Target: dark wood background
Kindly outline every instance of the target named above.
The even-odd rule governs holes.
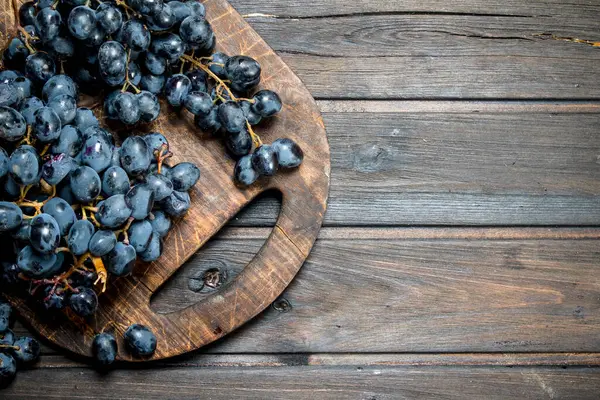
[[[317,99],[325,120],[332,153],[331,194],[325,225],[309,259],[292,285],[272,307],[241,330],[198,352],[164,362],[97,373],[86,364],[47,346],[37,367],[20,373],[13,386],[0,393],[1,398],[43,398],[246,399],[345,399],[378,400],[398,398],[599,398],[600,386],[600,48],[550,36],[600,41],[600,3],[596,1],[547,1],[325,0],[232,0],[234,6],[294,70]],[[155,311],[175,311],[206,297],[210,290],[191,291],[206,269],[217,268],[234,277],[261,247],[277,217],[278,199],[266,195],[239,215],[192,259],[152,301]]]

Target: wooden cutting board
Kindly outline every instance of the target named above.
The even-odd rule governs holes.
[[[283,111],[270,121],[261,124],[256,130],[266,144],[280,137],[288,137],[300,144],[305,154],[304,163],[299,169],[283,173],[245,190],[235,187],[231,178],[234,165],[220,141],[204,137],[187,113],[177,114],[163,102],[161,117],[144,131],[161,131],[168,137],[175,155],[172,162],[191,161],[200,166],[202,174],[199,183],[191,192],[192,206],[187,216],[179,222],[164,240],[164,254],[157,262],[137,265],[133,275],[125,278],[111,279],[106,292],[100,296],[100,306],[95,316],[87,320],[60,313],[53,317],[42,316],[17,297],[10,298],[22,316],[38,332],[56,345],[78,354],[90,356],[93,336],[109,325],[119,341],[119,359],[135,361],[125,350],[121,338],[126,327],[134,323],[141,323],[151,328],[158,338],[157,350],[151,359],[162,359],[195,350],[228,334],[260,313],[278,297],[296,275],[309,253],[323,221],[329,188],[330,162],[329,148],[321,115],[313,98],[299,79],[236,11],[225,0],[209,0],[204,3],[207,9],[207,19],[211,22],[218,39],[218,50],[231,55],[242,54],[254,57],[262,66],[262,82],[260,87],[278,92],[284,103]],[[150,298],[169,278],[191,256],[225,224],[260,193],[272,189],[282,192],[282,208],[275,227],[265,244],[254,258],[235,279],[195,305],[170,314],[159,314],[150,309]],[[3,45],[15,34],[13,2],[2,0],[0,27]]]

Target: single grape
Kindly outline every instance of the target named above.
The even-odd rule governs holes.
[[[17,369],[17,365],[15,359],[9,354],[4,353],[0,353],[0,388],[3,388],[9,385],[14,379],[16,375]]]
[[[27,77],[21,76],[16,78],[12,83],[12,85],[16,92],[17,98],[17,104],[20,105],[24,101],[31,96],[33,89],[33,84]]]
[[[252,155],[252,163],[254,170],[258,172],[261,176],[273,176],[277,171],[279,165],[277,153],[274,148],[270,145],[260,145]]]
[[[126,331],[124,335],[124,341],[125,345],[131,354],[137,357],[145,357],[150,356],[155,352],[157,345],[156,336],[152,333],[150,329],[145,326],[138,324],[132,324]]]
[[[120,167],[116,166],[112,166],[105,171],[103,175],[102,182],[102,189],[105,195],[108,197],[119,194],[125,194],[129,191],[130,187],[130,183],[129,178],[125,170]]]
[[[226,146],[232,155],[239,157],[249,154],[252,150],[253,146],[252,138],[247,129],[244,129],[236,133],[229,133],[226,138]]]
[[[159,56],[163,57],[172,62],[178,61],[180,57],[184,54],[186,47],[182,40],[179,36],[172,33],[166,33],[168,34],[161,35],[153,39],[150,45],[150,51],[155,54]]]
[[[152,229],[160,238],[164,238],[170,230],[172,224],[170,219],[162,210],[158,210],[153,212],[151,217],[149,219]]]
[[[17,362],[24,364],[29,364],[36,361],[39,357],[41,351],[39,342],[33,338],[27,337],[18,337],[13,344],[16,348],[12,350],[12,355]]]
[[[60,244],[61,230],[56,220],[51,215],[44,213],[42,213],[33,218],[30,228],[30,238],[31,246],[38,252],[44,254],[52,253],[57,249],[59,244]]]
[[[117,228],[125,223],[129,219],[132,214],[132,209],[127,203],[124,195],[120,194],[116,194],[97,204],[98,211],[95,215],[95,217],[100,224],[105,227],[111,229]]]
[[[56,197],[49,200],[42,208],[42,212],[48,214],[54,218],[60,229],[60,236],[66,236],[77,219],[74,211],[68,202],[61,198]]]
[[[70,250],[74,256],[80,256],[88,252],[89,248],[89,243],[91,239],[95,232],[94,225],[90,221],[86,220],[77,220],[72,226],[69,231],[67,239],[67,243]]]
[[[228,101],[219,105],[218,112],[219,118],[224,129],[231,133],[236,133],[241,131],[245,128],[246,124],[246,120],[243,111],[241,107],[237,102],[232,101]]]
[[[19,252],[17,260],[17,265],[23,273],[29,277],[38,279],[48,277],[56,272],[57,255],[53,253],[49,254],[42,254],[38,253],[30,246],[26,246]]]
[[[37,11],[35,4],[32,0],[27,2],[23,3],[19,9],[19,18],[21,26],[32,25],[35,23],[35,18]]]
[[[60,137],[62,126],[59,115],[50,107],[43,107],[34,112],[34,120],[32,126],[31,125],[33,135],[42,143],[49,143],[54,141]]]
[[[29,125],[33,124],[34,120],[34,113],[40,108],[44,107],[44,103],[38,97],[32,96],[25,100],[20,106],[19,111],[21,115],[24,119],[27,124]]]
[[[23,214],[20,208],[14,203],[4,201],[0,201],[0,232],[4,232],[15,229],[20,226],[23,220]]]
[[[259,63],[250,57],[246,56],[233,56],[228,59],[225,65],[225,72],[228,79],[231,80],[231,89],[237,92],[244,93],[257,86],[260,82],[261,68]]]
[[[80,131],[85,131],[91,127],[95,127],[99,126],[99,121],[91,110],[87,108],[83,107],[79,107],[76,111],[75,119],[73,123]]]
[[[91,237],[89,244],[89,250],[92,255],[98,257],[104,256],[114,249],[117,242],[117,239],[114,233],[110,230],[99,230]]]
[[[9,162],[9,170],[11,175],[17,184],[22,185],[31,185],[39,182],[41,175],[41,160],[35,148],[28,145],[22,145],[12,152]]]
[[[125,276],[130,274],[134,267],[137,256],[134,246],[120,242],[119,242],[115,245],[114,249],[103,258],[107,271],[116,276]]]
[[[157,95],[161,93],[164,87],[166,79],[163,75],[158,75],[146,74],[148,75],[143,75],[141,79],[140,84],[141,89],[145,90],[154,94]]]
[[[94,357],[97,364],[101,366],[107,366],[113,363],[117,356],[118,350],[117,343],[113,335],[108,333],[100,333],[94,337],[92,344],[92,352]]]
[[[3,62],[5,67],[18,69],[22,70],[25,64],[26,59],[30,54],[29,50],[21,39],[17,38],[13,38],[10,42],[8,46],[3,55]]]
[[[74,98],[69,95],[59,95],[52,98],[52,100],[48,103],[48,107],[52,109],[56,113],[60,119],[61,124],[65,125],[70,123],[74,120],[76,115],[77,105],[75,98]]]
[[[188,94],[191,88],[191,83],[190,79],[186,76],[182,74],[176,74],[168,78],[165,85],[165,95],[167,100],[172,106],[177,107],[182,106],[184,101]]]
[[[66,125],[62,127],[60,135],[57,141],[52,144],[50,151],[53,154],[64,154],[70,157],[75,157],[81,150],[83,146],[82,135],[79,129],[71,125]]]
[[[210,113],[213,107],[213,102],[211,98],[208,94],[204,92],[195,91],[188,93],[184,100],[184,107],[191,113],[195,115],[206,115]]]
[[[153,121],[157,119],[160,113],[160,104],[158,98],[152,93],[148,91],[142,91],[136,95],[137,97],[140,110],[140,120],[143,122],[148,123]]]
[[[246,155],[238,160],[234,169],[234,178],[237,183],[242,186],[249,186],[253,184],[260,176],[258,172],[253,168],[252,163],[252,155]]]
[[[42,167],[42,177],[49,185],[55,186],[59,184],[62,180],[68,176],[71,171],[77,167],[75,161],[70,157],[64,154],[58,154],[50,157]]]
[[[147,171],[150,165],[150,154],[147,143],[142,137],[136,136],[130,136],[122,143],[120,154],[120,161],[123,168],[130,176],[137,176]]]
[[[173,182],[163,174],[155,173],[150,173],[145,178],[145,182],[152,189],[154,193],[154,197],[155,201],[160,201],[171,195],[173,191]],[[199,176],[199,169],[198,171],[198,178]]]
[[[118,31],[121,27],[123,23],[123,18],[121,13],[119,9],[115,6],[111,4],[105,3],[101,3],[96,10],[96,19],[98,23],[103,29],[109,35],[114,33]]]
[[[61,74],[51,77],[44,85],[42,91],[42,98],[47,102],[51,100],[56,96],[61,95],[68,95],[76,99],[78,98],[78,89],[76,84],[70,76]]]
[[[278,94],[272,91],[268,90],[261,90],[253,96],[254,103],[252,105],[252,110],[263,117],[267,118],[277,114],[281,111],[282,107],[282,103],[280,98]]]
[[[100,173],[109,167],[112,159],[113,145],[108,141],[106,136],[102,134],[93,134],[85,140],[82,151],[82,157],[81,159],[83,164],[88,166],[98,173]]]
[[[142,137],[147,144],[148,150],[152,157],[156,151],[160,151],[163,145],[165,145],[167,150],[169,149],[169,145],[168,141],[165,136],[160,133],[154,132],[146,135]]]
[[[98,63],[100,72],[103,78],[119,76],[125,74],[127,63],[127,54],[123,46],[119,43],[115,41],[107,41],[101,45],[98,51]]]
[[[172,194],[160,202],[161,208],[165,211],[167,215],[174,218],[183,216],[189,210],[190,204],[190,195],[186,192],[182,192],[174,191]]]
[[[140,118],[141,112],[139,105],[138,98],[132,93],[128,92],[124,92],[117,95],[114,101],[114,106],[118,119],[125,124],[132,125],[138,122]]]
[[[147,50],[151,42],[151,37],[150,32],[146,26],[140,21],[135,19],[132,19],[125,22],[122,27],[121,36],[122,42],[133,51],[142,52]]]
[[[94,314],[97,308],[98,304],[98,299],[96,293],[92,289],[85,287],[76,287],[77,292],[72,293],[68,300],[71,310],[77,315],[82,317],[86,317]]]
[[[74,8],[73,8],[69,15],[67,22],[67,26],[72,36],[79,40],[84,40],[89,37],[96,26],[96,13],[90,8],[86,6],[79,6]]]
[[[70,173],[70,187],[75,199],[82,203],[88,203],[93,201],[101,193],[101,181],[98,173],[88,166],[81,166]]]
[[[137,254],[141,254],[147,249],[150,242],[153,230],[151,223],[147,219],[142,221],[137,221],[133,223],[128,231],[129,244],[131,245]]]
[[[42,41],[47,42],[55,38],[59,33],[62,21],[61,15],[55,10],[51,8],[44,8],[37,13],[34,25],[39,36]]]
[[[205,47],[213,40],[214,34],[211,25],[204,17],[194,16],[190,15],[181,24],[179,31],[180,37],[186,44],[192,48]]]
[[[166,70],[167,66],[167,60],[163,57],[157,55],[151,52],[147,52],[144,61],[144,65],[151,74],[159,76],[164,74]]]
[[[22,281],[19,276],[21,270],[19,266],[15,263],[3,263],[1,270],[0,283],[7,286],[11,286],[13,288],[18,286]]]
[[[167,175],[167,177],[171,180],[174,190],[182,192],[187,192],[196,184],[200,177],[200,172],[199,168],[195,165],[191,163],[187,162],[183,162],[176,165],[171,169]]]
[[[169,3],[166,3],[157,13],[147,18],[146,20],[150,29],[155,32],[165,31],[170,29],[174,26],[176,22],[176,18]]]
[[[282,138],[283,139],[278,139],[271,145],[277,154],[279,166],[283,168],[294,168],[300,166],[302,163],[304,158],[304,154],[300,146],[290,139]]]
[[[146,218],[152,210],[154,203],[154,193],[151,187],[148,184],[143,183],[133,186],[125,196],[125,201],[127,205],[132,211],[131,216],[137,220],[142,220]]]
[[[15,142],[21,140],[25,134],[27,127],[25,119],[19,112],[12,108],[3,106],[0,106],[0,139],[10,142]]]
[[[222,127],[218,114],[218,106],[213,106],[209,113],[205,115],[201,114],[196,115],[194,119],[194,124],[204,131],[211,133],[215,133],[219,131]]]

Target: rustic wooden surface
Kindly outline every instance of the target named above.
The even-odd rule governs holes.
[[[314,99],[295,75],[225,0],[208,0],[205,5],[219,44],[217,50],[230,54],[246,54],[254,57],[264,70],[259,88],[277,91],[285,103],[285,109],[275,118],[256,130],[266,143],[271,143],[283,133],[301,146],[305,155],[303,165],[295,171],[281,173],[244,190],[237,188],[231,177],[235,161],[226,155],[221,142],[202,137],[189,115],[176,115],[163,100],[161,116],[146,130],[163,132],[169,140],[174,163],[183,161],[194,162],[202,170],[202,178],[190,193],[192,201],[188,214],[176,223],[163,242],[164,252],[160,259],[150,264],[139,263],[131,277],[110,280],[106,291],[100,298],[99,309],[91,320],[84,320],[69,313],[50,318],[29,306],[25,298],[11,297],[10,299],[25,319],[48,340],[74,353],[91,356],[91,344],[95,335],[103,331],[112,332],[119,340],[119,356],[122,360],[145,361],[171,357],[197,349],[233,331],[261,312],[275,300],[292,280],[307,257],[321,227],[329,188],[329,149],[321,116]],[[155,313],[150,307],[150,298],[188,258],[257,195],[266,190],[279,190],[284,200],[276,226],[263,247],[256,249],[256,255],[240,273],[218,292],[184,309],[166,313]],[[157,349],[151,358],[142,360],[130,356],[121,339],[127,327],[135,323],[142,324],[154,331],[157,338]]]
[[[325,225],[305,266],[279,300],[243,328],[198,352],[144,366],[98,375],[79,359],[67,358],[57,348],[45,345],[43,358],[35,369],[20,373],[15,383],[3,394],[6,398],[63,397],[69,394],[83,398],[200,398],[349,399],[446,398],[597,399],[600,388],[600,109],[597,47],[536,36],[540,32],[600,42],[600,3],[593,1],[497,1],[283,0],[277,2],[234,0],[230,2],[306,83],[321,109],[331,148],[331,190]],[[158,312],[174,312],[207,297],[210,290],[189,291],[208,268],[218,268],[232,279],[249,262],[271,232],[279,211],[278,196],[262,196],[202,248],[153,298],[150,306]]]

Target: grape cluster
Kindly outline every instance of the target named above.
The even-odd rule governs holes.
[[[38,359],[40,352],[40,346],[37,340],[29,337],[17,337],[10,328],[13,318],[13,311],[11,306],[7,303],[0,301],[0,388],[7,386],[14,378],[17,371],[17,367],[29,365]]]
[[[261,90],[248,97],[259,85],[261,78],[261,66],[255,59],[242,55],[229,56],[220,52],[215,52],[216,36],[210,24],[205,18],[205,7],[197,1],[121,0],[110,2],[71,0],[62,0],[53,4],[40,1],[24,3],[19,12],[21,37],[13,39],[4,55],[5,65],[24,66],[27,77],[34,82],[45,82],[55,74],[59,64],[86,91],[92,93],[105,92],[104,109],[106,117],[130,125],[153,122],[159,115],[162,109],[157,96],[162,96],[177,113],[186,110],[194,116],[195,124],[203,131],[221,136],[231,156],[239,160],[234,170],[234,180],[242,186],[252,185],[260,176],[272,176],[281,168],[295,168],[303,162],[303,152],[297,144],[288,139],[281,139],[270,145],[264,144],[252,128],[263,120],[273,117],[282,110],[282,102],[277,93],[269,90]],[[53,108],[70,108],[73,104],[72,99],[63,98]],[[73,63],[67,62],[76,55],[77,59]]]

